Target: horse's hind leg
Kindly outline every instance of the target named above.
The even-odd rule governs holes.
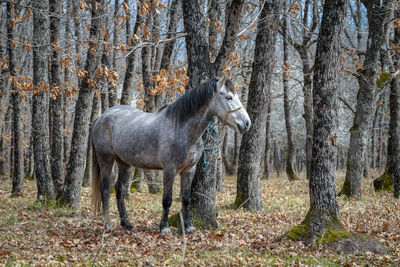
[[[116,192],[117,204],[120,218],[121,222],[121,226],[129,230],[133,230],[134,227],[131,224],[128,219],[124,201],[124,197],[126,196],[128,188],[130,175],[131,175],[131,167],[128,165],[121,162],[118,162],[118,171],[119,169],[117,184],[116,182],[115,188],[116,186]]]
[[[163,199],[162,197],[163,212],[161,221],[160,226],[160,233],[163,234],[171,234],[168,223],[168,216],[170,207],[172,203],[172,199],[173,187],[174,179],[176,172],[175,167],[171,166],[169,167],[165,167],[163,171]]]
[[[105,228],[107,228],[111,226],[111,222],[109,214],[109,207],[110,189],[110,185],[112,168],[114,163],[114,158],[110,157],[106,157],[102,155],[98,155],[98,160],[100,167],[101,184],[100,188],[102,201],[102,209],[104,216],[104,224]]]
[[[182,208],[182,214],[184,222],[185,232],[186,233],[192,233],[195,229],[193,225],[192,220],[190,214],[190,209],[191,191],[191,187],[192,179],[194,175],[196,169],[196,165],[190,169],[186,171],[181,172],[181,186]]]

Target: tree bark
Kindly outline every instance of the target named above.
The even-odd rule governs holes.
[[[379,177],[374,180],[374,187],[376,191],[383,190],[389,190],[394,189],[394,197],[399,199],[400,193],[400,86],[398,77],[394,77],[390,83],[390,95],[389,99],[390,107],[389,135],[388,139],[387,154],[387,160],[385,172]],[[391,72],[395,72],[400,59],[398,53],[394,53],[390,59],[389,57]],[[395,27],[393,36],[394,36],[393,44],[399,46],[400,44],[400,38],[399,27]],[[396,17],[400,17],[400,11],[397,11]]]
[[[276,1],[265,2],[258,21],[254,57],[250,82],[247,109],[249,115],[252,123],[250,130],[242,136],[242,140],[240,148],[238,173],[237,182],[237,193],[235,203],[236,207],[243,207],[249,210],[258,210],[262,209],[262,205],[260,187],[260,180],[261,172],[260,168],[263,157],[264,146],[266,138],[266,126],[268,107],[270,99],[270,88],[272,81],[273,71],[275,64],[275,47],[279,22],[279,12],[281,8],[281,0],[274,0]]]
[[[384,248],[370,238],[345,231],[340,221],[336,193],[335,181],[336,171],[337,137],[338,116],[337,112],[338,100],[338,69],[339,65],[338,61],[340,48],[340,36],[343,29],[348,0],[334,0],[324,2],[323,14],[317,48],[313,83],[314,116],[313,168],[311,178],[309,182],[310,194],[310,208],[305,218],[301,224],[292,228],[286,236],[290,240],[301,241],[307,244],[328,245],[341,252],[352,253],[362,250],[367,250],[375,252],[385,252]]]
[[[90,30],[89,47],[86,60],[85,69],[87,73],[80,82],[80,89],[75,109],[75,116],[71,147],[71,152],[67,166],[62,198],[60,200],[60,205],[66,205],[74,209],[79,209],[82,180],[84,169],[84,164],[88,142],[89,126],[95,86],[93,85],[95,79],[96,71],[100,65],[102,52],[98,43],[102,38],[101,30],[103,13],[106,7],[106,0],[99,1],[91,0],[91,13],[92,17]],[[97,3],[101,4],[98,7]]]
[[[345,181],[339,195],[354,196],[360,199],[361,195],[361,188],[364,169],[364,155],[367,148],[367,139],[370,123],[374,109],[376,84],[378,77],[378,65],[380,58],[380,51],[385,39],[386,34],[384,25],[390,13],[388,8],[394,0],[385,0],[383,4],[377,0],[362,1],[367,9],[367,13],[369,26],[369,31],[366,52],[362,70],[358,71],[357,79],[359,86],[359,90],[357,96],[357,106],[353,124],[350,130],[351,135],[348,156],[348,164]]]
[[[33,107],[32,116],[33,136],[35,175],[38,189],[37,200],[45,202],[45,201],[55,199],[54,185],[51,174],[49,138],[49,96],[47,92],[49,85],[48,73],[49,55],[49,51],[48,44],[50,40],[49,33],[49,18],[44,14],[49,5],[49,1],[36,1],[33,13],[33,43],[38,46],[33,51],[33,83],[37,90],[37,93],[33,95]],[[61,177],[55,177],[58,179]]]
[[[115,71],[117,71],[117,53],[118,49],[111,49],[113,51],[112,52],[108,50],[106,55],[103,51],[103,65],[107,66],[110,70]],[[109,108],[118,104],[117,89],[118,88],[111,83],[110,82],[107,89],[106,87],[103,91],[107,92],[108,97],[108,101],[107,106],[102,107],[102,110],[105,110]],[[118,25],[114,23],[113,40],[113,46],[114,48],[118,48],[119,46],[119,42]],[[115,0],[114,3],[114,14],[113,16],[114,20],[118,20],[118,13],[120,6],[119,0]],[[110,53],[112,53],[112,61],[110,61],[109,54]],[[105,98],[102,102],[102,103],[106,104]],[[130,16],[128,16],[128,22],[130,17]],[[129,11],[128,14],[129,15]]]
[[[295,172],[293,167],[294,163],[295,149],[293,139],[293,133],[291,123],[291,116],[289,98],[289,84],[290,70],[289,72],[290,65],[288,53],[288,21],[287,14],[284,14],[283,17],[282,38],[283,36],[283,63],[282,70],[283,92],[284,110],[285,122],[287,137],[287,142],[288,146],[286,160],[286,173],[289,180],[290,181],[298,180],[299,179]],[[284,8],[284,12],[286,13],[288,12],[285,1]]]
[[[86,159],[85,169],[84,173],[82,186],[84,187],[88,187],[91,185],[92,169],[92,158],[93,148],[91,144],[92,144],[92,135],[91,130],[94,122],[99,115],[100,102],[99,98],[95,96],[93,100],[93,104],[91,113],[89,129],[88,144]]]
[[[53,93],[51,101],[52,128],[51,157],[51,173],[53,180],[55,192],[57,196],[60,195],[62,189],[63,173],[63,159],[64,153],[63,148],[64,128],[63,105],[63,92],[61,89],[61,76],[60,59],[61,57],[59,52],[61,35],[61,27],[60,18],[62,15],[62,2],[55,0],[49,0],[50,22],[50,42],[52,46],[50,81],[50,88]]]
[[[13,108],[13,139],[14,147],[13,151],[14,155],[14,168],[12,174],[12,190],[11,195],[16,196],[22,194],[24,177],[23,131],[22,116],[22,101],[20,89],[16,87],[14,82],[11,82],[11,93]],[[19,75],[19,67],[16,59],[21,55],[21,49],[19,45],[14,46],[18,40],[16,34],[18,25],[12,25],[11,20],[19,14],[19,11],[15,5],[8,3],[7,6],[7,37],[8,39],[7,46],[9,61],[9,65],[10,77],[15,78]]]
[[[126,70],[124,78],[122,91],[121,96],[121,105],[131,105],[132,100],[133,96],[133,85],[136,73],[138,58],[140,50],[134,47],[135,51],[130,51],[127,57],[126,62]],[[135,38],[142,36],[139,33],[139,26],[144,22],[142,17],[139,11],[139,6],[138,4],[136,19],[133,32],[135,37],[132,36],[130,40],[127,44],[131,46],[135,44],[139,41]]]
[[[270,170],[269,166],[270,158],[271,138],[270,129],[271,109],[271,105],[272,101],[270,100],[268,104],[268,108],[266,126],[266,139],[265,143],[264,160],[264,172],[262,178],[267,179],[271,178],[270,177]]]
[[[230,2],[227,13],[225,36],[221,47],[215,61],[212,65],[209,58],[209,47],[206,21],[203,6],[201,0],[195,1],[182,1],[182,6],[185,32],[187,32],[186,41],[186,47],[188,63],[188,75],[190,79],[190,87],[195,86],[207,81],[212,77],[220,74],[220,70],[224,67],[222,63],[226,61],[233,48],[241,11],[241,7],[244,1],[240,0],[235,0]],[[198,227],[209,228],[217,227],[215,202],[216,194],[216,175],[217,167],[215,158],[210,158],[208,167],[203,169],[202,165],[203,159],[200,159],[196,169],[192,184],[192,195],[191,208],[192,216]],[[203,146],[208,147],[215,146],[214,142],[205,142]],[[203,135],[203,141],[205,140]]]

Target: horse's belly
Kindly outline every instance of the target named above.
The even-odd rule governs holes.
[[[116,156],[121,160],[127,164],[136,167],[146,169],[163,169],[162,163],[158,160],[158,156],[156,152],[151,149],[142,147],[135,147],[137,148],[124,149],[120,149],[116,151]]]

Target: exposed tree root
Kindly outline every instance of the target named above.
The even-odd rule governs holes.
[[[298,241],[302,242],[306,245],[315,245],[319,247],[328,247],[339,253],[352,254],[364,251],[370,251],[374,253],[384,254],[388,252],[381,244],[371,237],[363,234],[359,234],[346,231],[336,216],[332,214],[319,214],[315,211],[309,211],[306,217],[301,224],[294,227],[282,236],[278,241],[286,239],[287,240]]]

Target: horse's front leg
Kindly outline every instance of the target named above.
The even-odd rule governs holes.
[[[186,233],[192,233],[195,229],[193,225],[190,213],[191,190],[191,186],[193,177],[196,169],[196,165],[194,166],[188,170],[181,173],[181,186],[182,208],[182,213],[184,222],[185,232]]]
[[[162,202],[163,208],[163,212],[160,225],[160,233],[163,234],[172,234],[169,228],[168,221],[168,216],[170,207],[172,203],[173,185],[176,172],[176,171],[175,167],[171,166],[166,166],[163,171],[163,197]]]

